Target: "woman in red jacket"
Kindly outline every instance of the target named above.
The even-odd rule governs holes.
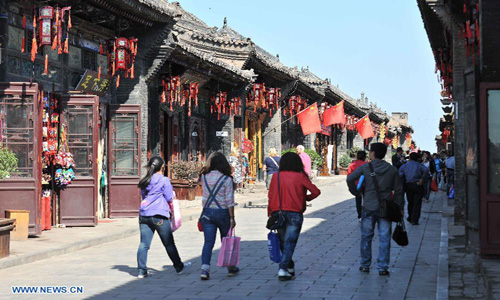
[[[320,191],[309,179],[304,171],[304,167],[300,156],[292,152],[288,152],[281,157],[279,171],[273,175],[270,185],[268,195],[268,215],[272,215],[277,214],[281,210],[285,218],[285,223],[283,227],[278,229],[282,254],[278,275],[280,281],[291,280],[295,274],[294,263],[292,258],[300,233],[303,221],[303,214],[306,209],[306,201],[311,201],[320,195]],[[311,192],[308,196],[307,191]]]

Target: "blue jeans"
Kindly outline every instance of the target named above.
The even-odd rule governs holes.
[[[361,267],[370,267],[372,259],[372,241],[374,234],[375,224],[378,223],[379,247],[379,255],[377,261],[377,267],[380,272],[388,269],[390,258],[391,236],[392,229],[390,221],[380,218],[378,211],[370,211],[363,208],[362,214],[361,235],[362,233],[361,244]]]
[[[146,267],[148,251],[155,231],[157,231],[169,257],[173,263],[175,270],[178,272],[182,270],[184,266],[179,255],[175,244],[169,219],[163,216],[148,216],[150,217],[139,216],[140,232],[140,239],[141,239],[137,254],[138,268],[139,274],[143,275],[147,273],[147,265]]]
[[[285,218],[285,226],[278,229],[278,233],[280,238],[280,246],[282,253],[281,261],[279,265],[280,269],[294,268],[294,263],[292,259],[294,251],[295,250],[300,233],[303,222],[303,214],[298,212],[287,211],[283,211]],[[273,214],[277,214],[279,212],[273,212]]]
[[[228,209],[206,208],[202,216],[201,221],[203,227],[204,237],[204,243],[202,253],[202,270],[210,271],[210,264],[212,253],[215,243],[218,228],[220,232],[221,239],[227,235],[229,231],[230,227],[230,219]]]

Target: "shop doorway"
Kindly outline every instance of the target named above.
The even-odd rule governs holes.
[[[4,218],[5,210],[13,210],[17,209],[30,211],[29,224],[29,235],[41,234],[41,179],[42,175],[41,164],[42,147],[41,142],[42,130],[40,125],[42,108],[37,84],[23,83],[1,83],[0,88],[0,144],[14,153],[18,160],[17,170],[11,174],[9,178],[0,179],[0,218]]]
[[[99,97],[92,95],[65,95],[61,97],[61,124],[67,129],[67,141],[69,150],[73,155],[75,162],[75,178],[67,187],[60,191],[59,204],[59,217],[60,223],[69,226],[93,226],[97,225],[97,201],[98,185],[97,162],[98,128],[99,115],[98,111]]]
[[[109,218],[126,217],[138,217],[141,198],[137,185],[140,179],[141,164],[140,139],[140,105],[115,105],[110,107],[109,140],[109,176],[110,180],[109,187]]]

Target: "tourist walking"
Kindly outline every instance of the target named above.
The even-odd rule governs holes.
[[[408,204],[408,216],[407,220],[413,225],[419,225],[419,220],[421,212],[422,200],[425,191],[424,186],[424,182],[429,176],[429,170],[421,163],[419,163],[419,157],[418,153],[410,153],[410,161],[403,165],[399,170],[399,174],[404,183]]]
[[[403,190],[397,168],[383,160],[387,151],[387,147],[381,143],[374,143],[370,145],[370,163],[360,166],[351,174],[347,178],[347,182],[350,192],[354,195],[360,193],[357,189],[356,181],[363,175],[364,177],[364,189],[362,214],[361,233],[362,237],[360,246],[361,258],[359,271],[364,272],[369,272],[372,260],[372,242],[375,226],[378,225],[379,247],[379,253],[377,261],[377,267],[380,276],[387,276],[390,274],[389,269],[392,225],[391,221],[380,217],[379,204],[379,199],[377,194],[380,194],[381,199],[390,199],[394,191],[394,201],[402,208],[404,204],[404,199]],[[379,193],[377,191],[376,182],[378,186]]]
[[[431,190],[431,184],[434,179],[436,175],[436,168],[435,163],[431,156],[430,152],[426,151],[423,151],[422,162],[422,163],[429,171],[429,176],[427,176],[424,180],[424,194],[423,198],[425,202],[429,202]]]
[[[348,175],[352,174],[357,168],[365,164],[366,164],[366,152],[364,151],[358,151],[357,154],[357,159],[351,162],[351,163],[348,168]],[[362,203],[362,192],[355,195],[356,205],[358,219],[361,223]],[[357,180],[355,185],[358,185],[359,180]]]
[[[233,178],[231,175],[231,167],[225,156],[219,152],[214,152],[209,157],[206,164],[202,169],[200,176],[199,183],[202,187],[203,192],[202,197],[203,210],[200,219],[204,235],[204,243],[202,253],[201,280],[208,280],[210,277],[210,269],[212,252],[215,244],[217,230],[219,230],[220,238],[226,237],[230,228],[236,227],[234,208],[236,204],[234,200],[234,187]],[[239,271],[238,267],[228,267],[228,276],[235,276]]]
[[[434,163],[436,171],[436,181],[438,185],[440,184],[442,177],[442,171],[441,165],[444,164],[437,153],[434,153],[433,156]]]
[[[140,226],[140,243],[137,254],[138,270],[138,277],[143,278],[148,276],[147,259],[148,253],[155,230],[157,232],[177,273],[180,274],[186,269],[191,266],[191,262],[182,263],[175,244],[170,221],[170,215],[169,202],[171,202],[174,196],[173,189],[169,179],[163,175],[164,171],[164,160],[160,157],[152,157],[147,166],[147,173],[145,177],[141,179],[138,185],[141,191],[142,200],[140,206],[139,222]]]
[[[296,147],[297,154],[299,155],[304,166],[304,170],[308,177],[312,176],[311,175],[311,173],[312,165],[310,156],[305,152],[305,149],[303,145],[300,145]]]
[[[311,201],[320,195],[320,191],[310,180],[305,172],[301,158],[296,153],[288,152],[281,157],[279,170],[272,178],[268,194],[268,216],[279,214],[281,209],[284,219],[284,223],[282,227],[278,229],[282,254],[281,260],[279,266],[278,278],[282,281],[291,280],[295,275],[295,264],[293,260],[293,255],[300,233],[303,221],[303,214],[306,209],[306,201]],[[309,196],[306,191],[310,192]]]
[[[269,152],[269,156],[264,160],[264,164],[263,169],[266,173],[266,185],[267,189],[269,189],[269,185],[271,181],[273,174],[278,171],[279,167],[280,158],[276,149],[274,148],[270,148]]]
[[[447,151],[447,156],[445,160],[446,171],[447,187],[448,194],[451,188],[454,184],[455,161],[455,158],[452,151]]]
[[[403,150],[401,147],[398,147],[395,154],[392,156],[392,165],[396,167],[398,169],[402,166],[405,161],[404,151]]]
[[[231,151],[228,161],[231,166],[233,179],[236,186],[236,192],[241,192],[241,190],[243,183],[243,175],[242,162],[240,159],[239,151],[237,149],[233,148]]]

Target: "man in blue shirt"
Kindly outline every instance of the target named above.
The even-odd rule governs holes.
[[[402,179],[404,184],[408,202],[408,221],[413,225],[418,225],[421,212],[422,200],[424,193],[424,188],[423,184],[425,179],[429,178],[429,169],[417,161],[420,159],[418,153],[410,153],[410,161],[405,164],[403,164],[399,170],[399,175]]]

